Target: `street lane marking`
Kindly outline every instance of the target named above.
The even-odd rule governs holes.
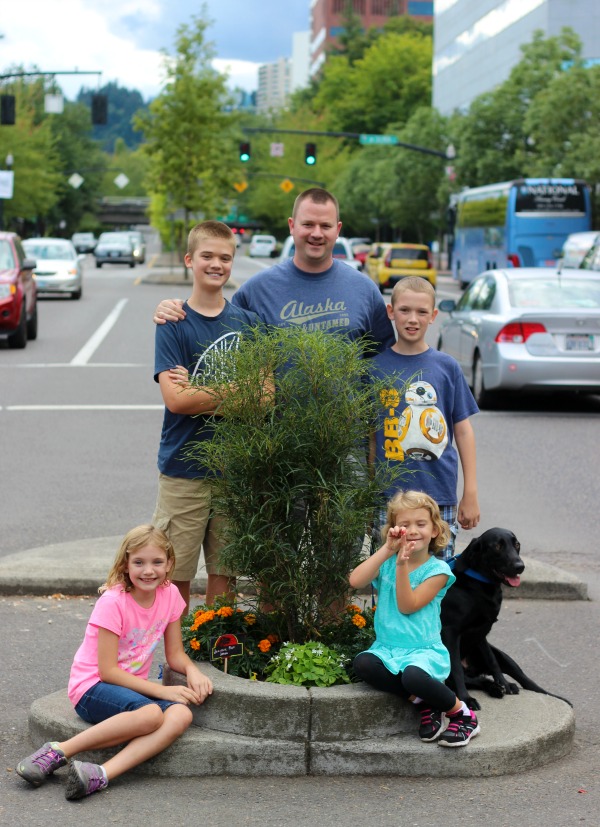
[[[137,368],[152,369],[153,366],[147,363],[88,363],[84,365],[74,365],[71,363],[28,363],[24,364],[16,363],[14,364],[0,364],[0,369],[5,368],[34,368],[38,369],[79,367],[92,368],[108,368],[112,369],[119,368]]]
[[[71,361],[70,365],[86,365],[93,354],[113,327],[122,311],[129,299],[121,299],[110,314]]]
[[[164,411],[164,405],[160,405],[150,404],[146,405],[140,404],[136,405],[104,404],[95,405],[75,404],[67,404],[57,405],[42,404],[38,405],[14,405],[0,406],[0,410],[13,411],[28,411],[32,412],[43,411],[123,411],[157,410]]]

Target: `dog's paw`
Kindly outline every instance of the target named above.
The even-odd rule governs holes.
[[[507,685],[506,690],[506,694],[514,695],[519,694],[520,690],[520,688],[517,684],[508,682]]]
[[[479,702],[474,698],[470,696],[468,696],[465,702],[469,708],[470,709],[474,711],[478,711],[481,710],[481,706]]]
[[[503,698],[506,693],[507,695],[507,686],[494,682],[489,685],[488,689],[488,693],[491,697],[498,698],[498,699]]]

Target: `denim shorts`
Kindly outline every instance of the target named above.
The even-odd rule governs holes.
[[[123,712],[133,711],[149,704],[156,704],[164,711],[175,702],[152,698],[143,695],[128,688],[100,681],[85,692],[75,708],[75,712],[87,723],[96,724]]]

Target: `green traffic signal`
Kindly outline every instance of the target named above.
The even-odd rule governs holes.
[[[251,155],[251,148],[249,142],[241,142],[239,146],[239,155],[240,161],[245,162],[249,162]]]
[[[316,143],[307,143],[305,146],[305,164],[312,166],[316,164]]]

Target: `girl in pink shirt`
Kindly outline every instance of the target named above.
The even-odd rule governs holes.
[[[65,741],[47,743],[16,766],[17,773],[36,787],[57,769],[69,763],[66,792],[66,799],[78,799],[105,788],[109,781],[162,751],[186,730],[193,720],[189,704],[201,704],[212,692],[212,684],[184,652],[179,619],[186,604],[178,590],[167,578],[175,563],[173,546],[164,532],[150,525],[142,525],[130,531],[125,537],[87,625],[84,639],[75,656],[71,671],[68,693],[78,715],[93,726]],[[154,650],[163,637],[167,663],[173,670],[187,675],[187,686],[164,686],[148,680]],[[80,752],[112,747],[128,741],[122,750],[101,765],[71,759]]]

